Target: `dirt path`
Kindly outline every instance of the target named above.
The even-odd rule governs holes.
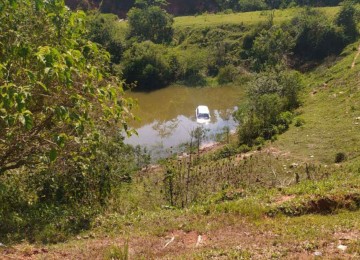
[[[360,45],[359,45],[357,54],[356,55],[351,66],[351,68],[354,68],[357,60],[360,54]]]

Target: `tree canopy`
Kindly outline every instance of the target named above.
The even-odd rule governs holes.
[[[29,167],[53,164],[57,158],[61,158],[68,163],[72,160],[83,162],[83,168],[87,165],[102,134],[123,129],[128,130],[127,122],[130,117],[131,102],[123,97],[122,82],[108,74],[107,69],[109,61],[109,54],[83,37],[85,30],[84,24],[85,14],[81,11],[74,13],[67,8],[62,0],[42,1],[21,0],[17,1],[5,0],[0,6],[0,92],[0,174],[6,171],[24,166]]]
[[[149,40],[155,43],[167,43],[172,40],[173,32],[173,17],[165,11],[165,10],[158,6],[146,6],[143,8],[133,8],[129,11],[127,15],[129,28],[129,38],[134,38],[140,41],[144,41]]]

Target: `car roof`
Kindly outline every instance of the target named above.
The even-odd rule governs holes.
[[[207,106],[201,105],[197,107],[199,113],[204,113],[209,114],[209,110]]]

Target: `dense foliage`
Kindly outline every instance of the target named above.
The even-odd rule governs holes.
[[[258,74],[255,79],[249,82],[248,95],[248,103],[240,108],[236,113],[236,117],[239,121],[239,127],[238,131],[240,144],[245,144],[249,146],[262,144],[264,140],[269,140],[287,130],[292,121],[292,110],[300,105],[298,95],[302,87],[301,79],[299,73],[285,70],[281,68],[267,70]]]
[[[135,82],[140,88],[149,90],[154,89],[168,85],[174,78],[174,72],[176,64],[172,64],[173,59],[171,55],[166,55],[167,49],[161,45],[157,45],[149,41],[138,43],[134,43],[131,48],[124,53],[123,66],[124,67],[123,72],[128,83]]]
[[[111,54],[113,65],[113,72],[126,78],[126,83],[135,83],[138,89],[151,90],[165,86],[175,82],[192,86],[199,86],[213,84],[225,84],[247,80],[249,71],[259,72],[280,64],[287,67],[303,70],[329,56],[338,55],[345,46],[357,38],[357,30],[356,26],[358,14],[355,8],[350,2],[346,2],[340,10],[339,14],[332,20],[319,11],[308,7],[302,10],[289,21],[274,25],[275,13],[270,11],[262,14],[267,20],[254,26],[234,25],[223,25],[212,27],[179,28],[175,29],[169,15],[162,9],[165,5],[163,1],[137,1],[137,7],[129,11],[129,27],[111,15],[98,14],[90,17],[90,39],[102,44]],[[150,10],[156,10],[153,16],[148,16]]]
[[[61,240],[68,234],[89,227],[90,219],[97,211],[114,188],[124,181],[129,181],[131,172],[139,166],[135,163],[136,149],[123,145],[123,134],[132,134],[126,123],[132,118],[131,111],[134,101],[124,98],[122,86],[123,82],[109,73],[110,55],[99,46],[85,38],[85,25],[86,15],[82,12],[71,13],[62,0],[44,1],[20,0],[22,1],[3,1],[0,5],[0,169],[0,227],[1,241],[27,238],[36,239],[35,232],[43,242],[52,242]]]
[[[296,39],[296,44],[294,50],[295,55],[299,57],[303,60],[313,60],[322,59],[329,55],[338,54],[343,49],[346,44],[345,39],[346,36],[342,33],[341,29],[324,15],[317,11],[309,9],[308,8],[291,21],[291,25],[290,30],[292,30]]]
[[[133,8],[128,12],[127,16],[129,27],[128,38],[134,38],[138,41],[142,41],[149,40],[155,43],[167,43],[172,40],[173,32],[172,23],[173,25],[173,17],[160,7],[148,4],[143,4],[139,6],[143,8]]]
[[[342,0],[204,0],[169,0],[165,8],[170,13],[176,15],[191,15],[205,13],[203,12],[238,11],[249,11],[279,8],[284,8],[298,6],[335,6],[342,2]],[[107,13],[114,13],[120,15],[121,17],[125,17],[126,13],[140,1],[132,0],[115,0],[111,1],[89,0],[66,0],[66,3],[73,8],[79,7],[89,9],[96,7],[99,7],[102,12]],[[153,3],[157,1],[149,1]],[[359,2],[356,0],[352,2]]]
[[[124,37],[124,33],[121,26],[119,26],[119,20],[117,16],[113,14],[103,14],[97,13],[88,17],[89,22],[87,24],[89,39],[94,42],[101,44],[111,55],[111,61],[116,64],[120,62],[125,48]]]
[[[46,165],[56,160],[57,156],[70,160],[82,154],[91,154],[94,147],[98,141],[100,135],[112,130],[114,126],[126,127],[126,123],[129,117],[129,102],[122,97],[122,91],[121,82],[107,74],[106,70],[109,56],[94,44],[81,38],[84,31],[83,22],[85,18],[83,12],[72,13],[67,10],[61,1],[53,1],[47,2],[37,1],[34,7],[30,1],[14,2],[10,1],[2,6],[1,18],[1,76],[0,83],[1,87],[0,122],[2,130],[0,136],[0,168],[2,173],[10,169],[15,169],[23,166]],[[88,161],[88,155],[83,160]]]

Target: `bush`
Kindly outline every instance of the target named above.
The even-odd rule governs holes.
[[[282,133],[286,131],[289,127],[292,122],[293,118],[293,114],[289,111],[286,111],[279,114],[277,122],[278,128],[278,133]]]
[[[336,55],[341,52],[345,45],[344,35],[341,29],[326,18],[321,12],[310,9],[309,8],[291,21],[293,33],[295,34],[296,42],[294,53],[299,59],[306,60],[319,60],[331,55]]]
[[[344,36],[345,42],[348,43],[352,42],[358,37],[359,33],[357,27],[356,9],[351,1],[345,1],[345,2],[338,14],[336,20],[336,24],[342,28]]]
[[[177,55],[179,63],[179,76],[178,78],[183,84],[191,86],[201,86],[206,84],[207,68],[209,66],[208,53],[205,49],[194,48],[192,49],[187,49],[186,51],[178,53]]]
[[[67,234],[56,228],[54,224],[47,224],[40,232],[36,234],[36,236],[35,240],[38,241],[39,241],[44,244],[52,244],[61,242],[65,242],[67,238]]]
[[[273,67],[280,64],[287,64],[287,55],[290,55],[291,50],[294,46],[294,38],[287,32],[276,26],[272,26],[269,30],[264,30],[260,32],[254,40],[252,45],[251,54],[253,61],[253,66],[256,71],[260,71],[265,69],[268,67]]]
[[[235,66],[231,65],[228,65],[220,69],[217,78],[219,84],[225,84],[233,82],[236,79],[238,72]]]
[[[276,135],[285,132],[289,127],[292,121],[293,115],[290,111],[299,105],[298,94],[302,86],[298,73],[285,71],[281,72],[267,71],[259,74],[253,81],[249,82],[249,88],[248,92],[249,100],[249,105],[242,107],[234,114],[239,122],[238,134],[240,144],[246,144],[250,146],[256,144],[256,139],[260,137],[270,141]]]
[[[93,41],[102,45],[111,55],[111,61],[116,64],[120,63],[125,48],[124,45],[124,32],[119,25],[118,17],[113,14],[94,14],[96,15],[89,16],[87,25],[88,27],[88,37]]]
[[[242,11],[246,11],[244,12],[250,11],[263,10],[267,8],[267,6],[264,0],[239,0],[238,6],[239,4],[239,10]]]
[[[338,163],[340,163],[344,161],[345,161],[346,157],[345,153],[341,152],[338,152],[335,157],[335,161],[333,162]]]
[[[175,79],[176,71],[175,72],[176,66],[172,66],[172,64],[177,62],[177,58],[173,56],[168,55],[164,46],[155,44],[149,41],[138,43],[134,43],[130,49],[125,52],[122,64],[123,69],[123,73],[127,83],[132,83],[136,82],[138,89],[152,90],[166,86]]]
[[[250,151],[251,151],[251,149],[248,145],[244,144],[243,144],[239,146],[238,151],[238,152],[242,153],[246,153]]]
[[[144,8],[133,8],[129,11],[127,15],[129,30],[128,37],[137,39],[139,41],[145,41],[149,40],[155,43],[168,43],[172,40],[173,32],[173,17],[164,10],[158,6],[148,6]]]
[[[296,127],[300,127],[304,125],[305,124],[305,120],[302,118],[296,118],[295,121],[295,125]]]
[[[225,146],[215,153],[214,160],[223,159],[223,158],[227,158],[234,155],[238,153],[238,151],[236,147],[231,145],[225,145]]]

